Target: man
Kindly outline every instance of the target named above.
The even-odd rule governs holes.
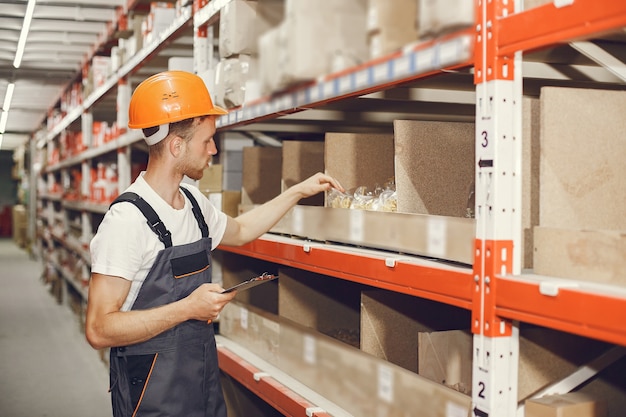
[[[252,241],[266,232],[300,199],[334,188],[342,189],[335,179],[320,173],[292,187],[272,200],[236,218],[232,218],[215,208],[195,187],[180,183],[185,175],[195,180],[200,179],[211,158],[217,151],[214,141],[216,115],[226,114],[225,110],[215,107],[202,80],[194,74],[180,71],[168,71],[149,77],[137,87],[131,99],[129,114],[129,127],[142,130],[150,149],[147,170],[111,205],[91,243],[92,270],[86,320],[86,337],[94,348],[111,347],[110,372],[113,413],[115,417],[145,416],[224,417],[226,412],[220,384],[213,328],[210,324],[236,293],[223,294],[220,285],[211,282],[211,252],[218,244],[239,245]]]

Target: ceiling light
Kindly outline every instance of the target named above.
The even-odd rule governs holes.
[[[5,132],[8,119],[8,113],[9,112],[3,111],[1,116],[0,119],[0,134],[6,133]]]
[[[15,84],[10,82],[7,86],[7,88],[6,92],[2,109],[4,112],[8,112],[10,107],[14,90]]]
[[[19,68],[21,64],[22,59],[24,52],[27,37],[29,32],[32,19],[36,2],[36,0],[29,0],[27,6],[21,31],[15,58],[13,64],[15,68]]]

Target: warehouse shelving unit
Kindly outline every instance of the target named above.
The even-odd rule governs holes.
[[[589,37],[626,26],[626,3],[608,0],[559,1],[524,11],[515,11],[516,2],[503,0],[476,0],[477,26],[430,40],[408,45],[400,51],[335,74],[331,74],[233,110],[218,120],[219,133],[257,125],[291,114],[323,107],[368,94],[403,86],[428,77],[442,77],[449,72],[474,70],[476,102],[476,227],[473,267],[445,264],[418,256],[296,239],[269,234],[241,247],[220,247],[224,251],[459,307],[471,312],[474,347],[472,412],[476,416],[515,416],[522,410],[517,402],[517,358],[519,354],[517,322],[529,323],[626,347],[626,289],[522,273],[519,249],[521,245],[521,176],[499,174],[520,171],[520,141],[505,139],[521,137],[522,51],[532,51],[574,39]],[[50,146],[64,130],[72,128],[82,117],[83,129],[90,127],[92,109],[103,101],[141,67],[193,25],[195,47],[204,47],[211,41],[208,28],[219,20],[219,12],[230,0],[214,0],[192,12],[191,7],[164,33],[125,64],[100,87],[39,140],[38,147]],[[220,340],[220,365],[223,370],[277,409],[288,413],[319,417],[329,415],[321,406],[299,396],[298,389],[280,382],[232,348],[228,341]],[[59,193],[38,195],[42,210],[40,220],[51,230],[56,217],[62,231],[52,231],[51,238],[71,252],[79,255],[87,268],[89,257],[85,248],[96,226],[91,217],[106,212],[107,204],[65,200]],[[141,142],[138,132],[129,132],[112,141],[47,167],[44,174],[59,182],[67,182],[70,168],[83,172],[83,189],[88,188],[87,171],[93,160],[114,153],[119,165],[119,191],[130,183],[130,148]],[[68,238],[69,214],[79,217],[82,229],[77,240]],[[66,281],[85,297],[84,288],[60,265],[56,265],[66,276]]]

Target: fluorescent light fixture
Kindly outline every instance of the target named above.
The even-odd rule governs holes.
[[[0,134],[6,133],[5,132],[8,119],[8,113],[9,112],[3,111],[1,116],[0,119]]]
[[[2,109],[4,112],[8,112],[11,104],[12,99],[15,86],[15,84],[10,82],[7,86],[7,88],[6,92]]]
[[[13,64],[15,68],[19,68],[23,57],[26,41],[30,28],[36,2],[36,0],[29,0],[27,6],[23,24],[19,39],[15,58]]]

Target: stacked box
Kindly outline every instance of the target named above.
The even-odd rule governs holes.
[[[372,189],[377,186],[382,186],[394,177],[394,137],[390,134],[363,134],[341,133],[327,133],[325,137],[325,172],[337,179],[346,190],[353,191],[358,187],[364,186]]]
[[[305,81],[364,62],[369,56],[366,35],[366,0],[327,0],[322,8],[316,0],[288,0],[285,4],[285,19],[279,26],[265,33],[259,40],[260,69],[262,84],[262,93],[267,94],[282,89],[296,83]]]
[[[468,210],[473,210],[474,173],[475,137],[474,123],[395,120],[394,124],[395,138],[395,173],[398,198],[398,212],[459,217],[468,217]]]
[[[356,284],[302,270],[287,268],[281,268],[279,272],[279,315],[306,327],[311,328],[355,347],[359,347],[360,296],[358,291],[355,291]]]
[[[12,211],[12,228],[13,238],[16,245],[22,248],[26,247],[28,243],[28,232],[27,234],[28,224],[26,207],[22,205],[14,205]]]
[[[242,195],[242,204],[247,205],[262,204],[272,199],[280,194],[282,167],[282,149],[269,147],[244,147],[243,152]]]
[[[535,399],[527,400],[525,404],[525,417],[607,417],[607,408],[606,403],[583,393],[574,392],[565,394],[547,396]]]
[[[457,30],[464,28],[472,27],[475,23],[475,6],[474,2],[465,0],[450,0],[446,1],[430,0],[419,0],[418,15],[417,14],[418,26],[418,30],[420,37],[436,36],[440,34]]]
[[[204,194],[220,192],[223,190],[223,166],[220,164],[211,164],[204,169],[202,178],[198,182],[198,189]]]
[[[408,44],[416,41],[418,37],[416,20],[418,0],[397,0],[392,2],[385,0],[368,0],[367,32],[370,57],[374,58],[388,54],[398,50]]]
[[[623,159],[626,154],[626,143],[624,136],[626,121],[623,110],[626,106],[626,92],[546,87],[541,90],[541,106],[540,215],[539,227],[535,228],[534,270],[538,274],[620,285],[626,285],[626,166]]]
[[[313,175],[319,172],[324,172],[324,151],[325,145],[323,141],[302,141],[288,140],[283,142],[282,170],[281,191],[284,191],[293,186],[303,181]],[[298,204],[303,205],[324,206],[324,194],[319,194],[314,196],[300,200]]]
[[[471,388],[471,336],[467,329],[470,322],[469,313],[465,310],[410,296],[381,290],[364,291],[361,296],[361,346],[362,350],[436,382],[443,384],[465,393],[469,393]],[[443,348],[450,346],[458,350],[451,349],[446,352]],[[447,343],[452,341],[460,343]]]
[[[253,55],[258,54],[258,38],[271,28],[276,26],[284,19],[284,4],[275,0],[251,1],[235,0],[226,4],[220,11],[219,38],[219,58],[225,58],[242,54]]]
[[[242,54],[235,57],[225,58],[220,61],[216,68],[214,96],[216,105],[228,108],[240,107],[244,102],[249,101],[246,89],[248,81],[257,78],[257,59],[252,56]]]

